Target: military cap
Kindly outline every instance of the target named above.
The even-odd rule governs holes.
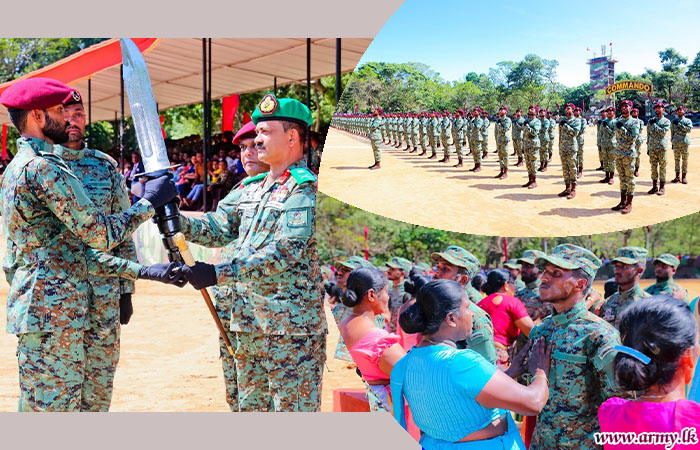
[[[523,112],[521,108],[519,108],[514,112],[518,113],[516,112],[521,112],[522,113]]]
[[[423,262],[419,262],[414,265],[414,268],[418,269],[418,270],[426,272],[430,272],[432,269],[432,267],[428,264]]]
[[[539,112],[539,107],[535,106],[536,105],[531,105],[528,107],[528,111],[529,109],[533,109],[537,112]]]
[[[465,111],[461,109],[459,109],[456,111],[462,115],[466,114],[465,113]]]
[[[36,78],[23,79],[16,82],[6,89],[0,96],[0,103],[9,108],[13,108],[27,110],[32,110],[36,109],[41,110],[64,104],[70,101],[77,102],[82,100],[79,92],[63,83],[54,79],[41,77],[34,77]]]
[[[582,112],[582,108],[578,107],[575,107],[574,111]]]
[[[250,121],[241,127],[234,137],[232,141],[233,145],[239,145],[241,140],[246,137],[250,137],[247,135],[252,135],[253,137],[257,135],[256,130],[256,126],[254,122]]]
[[[570,270],[581,269],[593,278],[602,264],[601,260],[589,250],[572,244],[560,244],[554,248],[550,255],[547,255],[537,258],[536,263],[540,265],[548,263],[566,270]]]
[[[537,258],[547,255],[543,252],[538,250],[525,250],[520,258],[515,261],[518,263],[526,263],[534,265]]]
[[[378,266],[377,265],[377,269],[384,272],[389,270],[390,267],[386,264],[388,263],[384,263]]]
[[[681,111],[679,110],[686,111],[687,111],[686,107],[683,105],[679,105],[681,106],[676,107],[676,111]]]
[[[474,255],[461,247],[457,246],[450,246],[443,252],[435,252],[431,254],[431,258],[434,260],[441,258],[453,265],[467,269],[470,278],[480,270],[480,262]]]
[[[616,108],[614,106],[610,106],[605,110],[607,111],[611,111],[616,112]]]
[[[499,112],[501,110],[506,110],[504,111],[508,112],[508,110],[507,106],[503,105],[502,104],[499,108]]]
[[[655,264],[659,262],[677,269],[680,263],[677,257],[673,255],[668,253],[664,253],[655,258],[652,262]]]
[[[397,257],[393,257],[391,260],[386,262],[385,265],[391,268],[395,268],[403,270],[406,272],[409,272],[412,266],[412,262],[405,258]]]
[[[639,110],[638,108],[633,108],[629,111],[632,112],[637,112],[638,114]]]
[[[301,102],[295,99],[289,98],[283,98],[279,99],[272,93],[268,93],[263,98],[258,105],[252,115],[252,121],[257,125],[258,122],[272,120],[281,120],[295,122],[304,125],[309,126],[314,122],[309,108]]]
[[[623,247],[617,250],[617,254],[615,258],[611,260],[612,263],[619,262],[625,264],[635,264],[645,262],[648,253],[646,249],[639,247]]]
[[[575,104],[569,103],[565,105],[565,108],[569,107],[573,110],[577,109],[576,108]]]
[[[358,256],[354,256],[344,261],[338,261],[334,264],[336,268],[346,268],[352,270],[359,267],[374,267],[371,263],[363,258]]]
[[[665,108],[665,107],[664,103],[659,101],[654,104],[653,108],[662,107],[660,108]]]
[[[632,101],[628,100],[623,100],[620,102],[620,106],[622,106],[626,104],[632,107],[633,105]]]
[[[522,265],[518,263],[516,259],[509,259],[508,261],[503,264],[503,267],[510,269],[516,269],[518,270],[522,268]]]

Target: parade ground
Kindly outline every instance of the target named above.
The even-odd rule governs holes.
[[[632,212],[626,216],[609,209],[620,201],[618,174],[613,185],[600,184],[605,172],[595,170],[599,165],[595,125],[586,129],[583,178],[577,183],[576,198],[569,200],[556,196],[565,188],[558,149],[558,132],[553,147],[553,157],[545,173],[537,172],[537,189],[521,188],[527,181],[526,166],[516,167],[517,157],[510,156],[508,178],[504,180],[494,179],[499,171],[493,128],[489,132],[488,158],[482,161],[482,171],[477,173],[468,172],[474,166],[472,156],[465,156],[463,168],[453,168],[457,161],[454,145],[450,147],[450,164],[437,162],[443,155],[442,148],[437,151],[438,158],[430,160],[425,156],[416,156],[422,151],[411,153],[385,145],[381,147],[381,169],[371,171],[366,168],[374,163],[371,146],[367,139],[331,127],[325,143],[319,179],[319,190],[325,194],[370,212],[413,224],[463,233],[512,237],[551,237],[605,233],[645,226],[684,216],[700,210],[700,129],[694,128],[690,134],[691,141],[688,169],[688,185],[669,183],[675,177],[673,153],[670,147],[667,153],[666,194],[662,196],[646,194],[652,185],[646,143],[642,143],[641,163]],[[511,143],[509,154],[513,152]]]

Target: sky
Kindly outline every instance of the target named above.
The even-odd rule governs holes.
[[[500,61],[521,61],[526,54],[533,53],[545,59],[558,60],[557,81],[571,88],[589,81],[588,58],[601,54],[601,44],[609,50],[612,42],[612,56],[617,60],[616,73],[642,74],[646,68],[661,70],[659,51],[672,46],[691,63],[700,50],[698,31],[700,24],[700,1],[693,0],[613,2],[605,1],[498,0],[493,2],[466,0],[406,0],[380,31],[358,64],[374,61],[402,63],[407,62],[421,62],[427,64],[444,79],[450,81],[461,79],[469,72],[486,73]]]

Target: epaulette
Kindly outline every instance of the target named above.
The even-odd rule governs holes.
[[[45,159],[54,163],[63,169],[67,170],[69,174],[76,178],[77,178],[72,172],[68,166],[65,162],[60,156],[50,152],[40,150],[36,152],[36,153]]]
[[[247,186],[249,184],[252,182],[261,180],[262,179],[266,176],[268,172],[264,172],[255,176],[247,178],[248,179],[243,180],[243,184]]]
[[[309,169],[304,167],[296,168],[290,170],[291,175],[293,176],[297,184],[301,185],[306,182],[315,182],[316,180],[315,176]]]
[[[117,162],[114,158],[107,154],[98,150],[95,150],[89,149],[96,158],[105,160],[109,162],[115,169],[119,167]]]

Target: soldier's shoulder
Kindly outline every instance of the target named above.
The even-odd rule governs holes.
[[[244,187],[256,184],[260,182],[264,179],[268,172],[264,172],[264,173],[259,174],[252,177],[249,177],[243,180],[242,183]]]
[[[99,161],[103,161],[107,163],[114,169],[118,169],[118,162],[113,158],[109,155],[99,150],[91,149],[86,150],[86,154],[91,156],[95,158],[95,159]]]
[[[304,167],[299,167],[290,170],[290,173],[296,182],[296,184],[301,185],[307,183],[311,183],[316,182],[316,178],[314,174],[308,168]]]

